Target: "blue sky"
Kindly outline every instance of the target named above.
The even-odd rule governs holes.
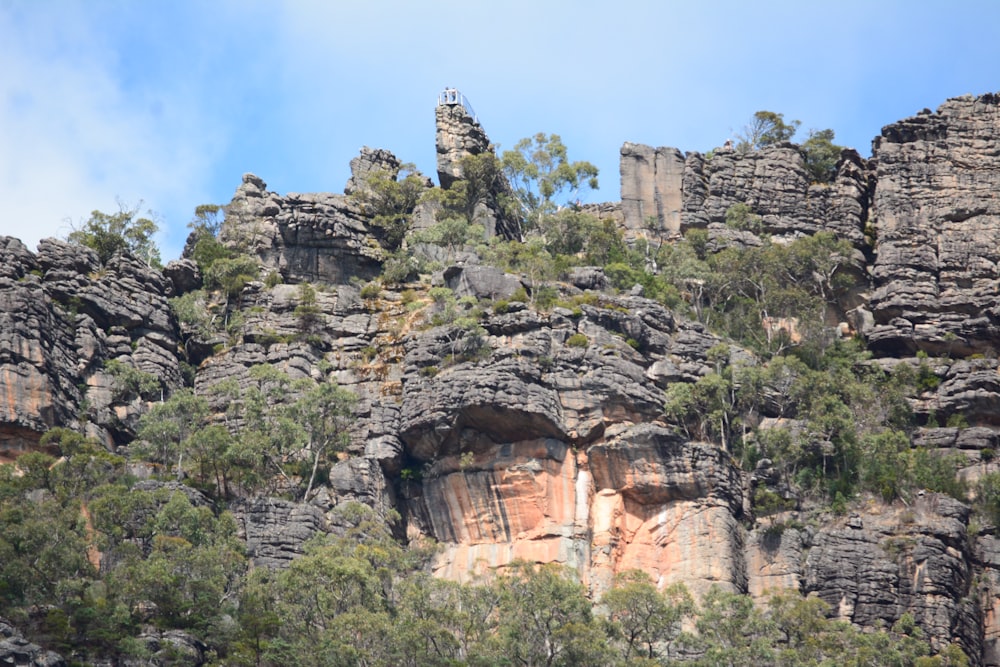
[[[115,211],[118,201],[155,212],[162,231],[159,239],[164,261],[178,257],[196,205],[228,202],[245,171],[256,173],[276,192],[341,192],[349,174],[349,162],[363,145],[385,148],[434,177],[434,107],[438,91],[451,85],[466,93],[491,139],[503,148],[537,132],[560,133],[572,159],[589,160],[600,168],[601,191],[583,194],[586,201],[619,199],[618,155],[624,141],[702,151],[721,145],[759,109],[778,111],[812,129],[834,128],[838,142],[867,154],[882,126],[959,95],[1000,91],[1000,1],[852,0],[821,2],[618,0],[613,2],[542,0],[450,0],[202,1],[0,0],[0,234],[20,237],[31,249],[44,236],[64,236],[94,209]]]

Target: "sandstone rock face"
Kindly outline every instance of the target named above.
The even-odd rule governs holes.
[[[877,325],[870,339],[872,347],[887,352],[903,349],[942,353],[947,349],[963,354],[991,349],[998,333],[998,287],[1000,252],[1000,156],[996,148],[996,129],[1000,121],[1000,95],[949,99],[934,113],[926,112],[883,128],[882,135],[872,144],[877,184],[874,196],[873,216],[877,235],[876,258],[872,271],[875,287],[870,304]]]
[[[649,217],[655,216],[653,230],[668,236],[683,232],[692,227],[708,227],[714,223],[724,223],[727,209],[738,203],[746,203],[762,220],[766,232],[781,239],[829,231],[860,248],[864,245],[864,225],[867,219],[870,197],[869,166],[853,149],[843,151],[835,180],[829,184],[811,184],[800,150],[795,145],[785,144],[743,154],[720,151],[709,157],[694,152],[684,156],[675,148],[657,148],[627,143],[621,149],[622,209],[626,234],[650,228]]]
[[[248,557],[258,566],[277,568],[285,567],[293,559],[303,553],[303,544],[318,533],[327,532],[328,527],[322,511],[314,506],[276,498],[258,498],[234,506],[232,510],[238,524],[240,537],[246,541]]]
[[[117,255],[102,267],[94,251],[53,239],[42,239],[37,256],[31,253],[17,240],[6,238],[0,240],[0,363],[0,458],[36,444],[41,433],[56,425],[78,426],[78,417],[86,413],[92,434],[107,442],[126,441],[143,405],[138,398],[116,399],[115,381],[104,368],[104,361],[112,358],[158,378],[164,393],[180,385],[179,337],[167,300],[173,293],[173,284],[158,271],[127,255]],[[87,409],[81,412],[85,397]]]
[[[666,235],[678,234],[681,230],[682,190],[685,162],[683,154],[676,148],[653,148],[644,145],[625,143],[621,150],[621,204],[627,236],[640,234],[644,231],[654,231]],[[651,230],[649,221],[650,216],[654,223]]]
[[[711,373],[707,352],[721,339],[652,301],[636,296],[591,295],[545,313],[516,302],[491,311],[489,303],[533,284],[481,265],[473,253],[433,258],[455,262],[438,277],[458,294],[482,300],[482,327],[428,325],[434,306],[423,287],[406,294],[388,289],[362,299],[351,278],[370,280],[381,272],[380,229],[344,194],[277,195],[248,173],[227,211],[223,242],[260,257],[263,275],[275,270],[289,283],[270,288],[255,280],[241,293],[242,323],[223,335],[189,334],[184,346],[166,300],[201,284],[194,262],[182,259],[160,273],[125,255],[101,266],[94,252],[46,239],[35,255],[14,239],[0,238],[0,463],[36,445],[40,434],[55,424],[85,429],[109,445],[129,443],[147,400],[123,396],[104,363],[111,358],[159,378],[164,396],[180,385],[180,360],[196,362],[195,390],[203,394],[228,379],[248,387],[250,367],[269,363],[293,378],[333,379],[359,396],[347,457],[331,467],[327,482],[305,503],[270,497],[243,499],[232,507],[255,565],[284,568],[316,533],[338,532],[337,508],[360,501],[381,516],[403,515],[397,535],[440,542],[435,572],[459,580],[518,559],[567,564],[598,596],[620,571],[638,567],[652,574],[660,587],[682,580],[697,595],[715,584],[762,599],[773,588],[793,588],[829,601],[839,617],[862,626],[894,622],[908,610],[939,648],[956,639],[977,664],[1000,665],[1000,544],[989,528],[970,526],[967,507],[930,493],[907,507],[872,504],[856,515],[803,526],[793,511],[754,519],[749,496],[754,482],[785,496],[761,465],[751,478],[717,445],[686,440],[662,421],[664,388]],[[629,144],[622,148],[622,203],[586,207],[622,223],[629,238],[652,233],[666,239],[694,227],[708,229],[710,250],[761,244],[760,236],[724,226],[726,209],[747,202],[778,242],[828,230],[874,258],[872,300],[855,310],[852,321],[881,357],[870,362],[886,369],[908,363],[928,381],[911,405],[922,422],[962,415],[970,426],[924,427],[912,434],[915,445],[968,457],[967,478],[998,468],[980,453],[1000,447],[1000,373],[990,348],[996,332],[999,155],[995,149],[1000,97],[952,99],[939,109],[886,127],[870,162],[844,150],[833,184],[811,184],[798,148],[788,144],[749,154],[719,152],[711,156]],[[460,158],[490,150],[485,132],[460,104],[438,107],[439,176],[445,185],[460,177]],[[356,192],[372,170],[400,168],[391,152],[365,149],[354,162],[346,193]],[[576,269],[559,288],[566,299],[607,287],[607,277],[594,266]],[[193,664],[204,658],[191,638],[152,632],[143,638],[151,651],[184,651]],[[294,313],[300,299],[296,282],[316,282],[318,315],[307,333]],[[491,210],[497,234],[517,239],[520,229]],[[434,224],[434,211],[427,209],[420,225]],[[938,358],[912,357],[922,349]]]
[[[804,593],[814,593],[831,605],[839,617],[867,628],[881,622],[891,625],[906,611],[912,614],[939,650],[955,639],[974,660],[983,653],[982,616],[972,585],[972,546],[967,533],[969,508],[938,493],[918,497],[912,508],[885,508],[852,517],[846,521],[825,526],[816,535],[805,564]]]
[[[52,651],[48,651],[24,638],[22,634],[10,623],[0,617],[0,664],[28,667],[65,667],[67,663],[64,658]]]
[[[351,175],[344,189],[344,194],[349,195],[363,189],[366,179],[374,173],[384,172],[394,177],[398,174],[401,164],[394,154],[384,149],[372,149],[366,146],[361,149],[360,155],[352,159],[350,163]]]
[[[650,368],[668,363],[678,381],[691,381],[709,371],[705,354],[718,340],[694,324],[679,320],[657,303],[639,298],[620,298],[602,306],[582,305],[580,316],[559,308],[546,317],[528,309],[492,316],[485,324],[489,358],[426,372],[463,339],[454,329],[443,326],[413,337],[408,344],[398,431],[411,469],[419,470],[420,482],[405,489],[411,531],[426,533],[444,545],[435,567],[440,575],[463,580],[487,567],[501,567],[516,559],[534,562],[559,562],[575,568],[596,593],[608,589],[616,573],[638,566],[654,574],[660,586],[683,580],[698,593],[715,583],[746,591],[741,522],[745,504],[743,476],[717,446],[687,442],[669,429],[655,423],[662,410],[662,393]],[[586,349],[565,345],[570,335],[583,333],[588,342]],[[626,337],[635,341],[642,353],[623,342]]]
[[[466,157],[493,152],[493,148],[483,128],[465,105],[457,101],[438,104],[436,110],[436,133],[437,167],[439,182],[442,188],[447,189],[457,180],[463,178],[461,160]],[[486,200],[479,205],[475,214],[476,222],[483,224],[489,237],[498,236],[503,238],[521,240],[521,221],[505,212],[498,202],[501,197],[512,195],[511,187],[503,175],[499,175]]]
[[[461,103],[446,103],[437,105],[435,113],[436,125],[437,174],[441,187],[447,189],[457,180],[462,178],[461,159],[468,155],[477,155],[491,151],[491,144],[484,130],[475,118]]]
[[[671,431],[652,424],[640,424],[589,448],[588,455],[595,496],[591,509],[592,541],[591,577],[594,590],[607,590],[615,573],[630,569],[647,571],[659,587],[682,581],[696,597],[705,594],[712,584],[746,593],[747,583],[744,553],[744,531],[740,523],[744,502],[744,477],[717,445],[689,442]]]
[[[746,538],[747,592],[758,600],[766,600],[770,592],[784,589],[802,591],[803,559],[812,540],[808,530],[783,525],[782,518],[769,517],[758,521],[758,525]]]
[[[345,285],[353,276],[369,281],[381,272],[382,249],[378,241],[379,229],[369,226],[362,211],[344,195],[330,194],[290,194],[283,196],[267,191],[265,182],[251,174],[246,174],[228,207],[220,238],[225,244],[260,257],[265,273],[276,271],[288,282],[320,282]]]

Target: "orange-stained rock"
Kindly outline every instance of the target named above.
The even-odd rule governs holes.
[[[586,572],[587,521],[589,484],[579,482],[589,479],[589,473],[579,471],[574,455],[564,443],[553,439],[540,439],[500,445],[474,456],[448,456],[436,462],[424,477],[423,498],[434,537],[444,543],[444,550],[438,558],[435,568],[440,575],[463,580],[470,574],[505,565],[516,559],[534,562],[559,562]]]
[[[660,587],[682,581],[698,595],[714,583],[739,592],[746,589],[742,528],[739,523],[742,506],[742,477],[718,446],[687,442],[668,429],[648,424],[627,428],[576,455],[564,442],[550,438],[507,443],[477,452],[443,457],[428,468],[422,483],[422,501],[429,533],[444,546],[435,563],[436,575],[463,581],[490,568],[500,568],[517,559],[540,563],[556,562],[575,568],[596,595],[608,589],[616,573],[636,568],[649,572]]]

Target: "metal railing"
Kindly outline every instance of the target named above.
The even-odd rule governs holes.
[[[468,114],[478,123],[478,118],[467,98],[459,91],[453,88],[447,88],[438,95],[438,105],[461,105]]]

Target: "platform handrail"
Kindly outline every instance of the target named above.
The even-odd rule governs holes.
[[[461,105],[468,114],[478,123],[478,118],[467,98],[459,90],[452,88],[447,88],[438,95],[438,106],[447,105]]]

